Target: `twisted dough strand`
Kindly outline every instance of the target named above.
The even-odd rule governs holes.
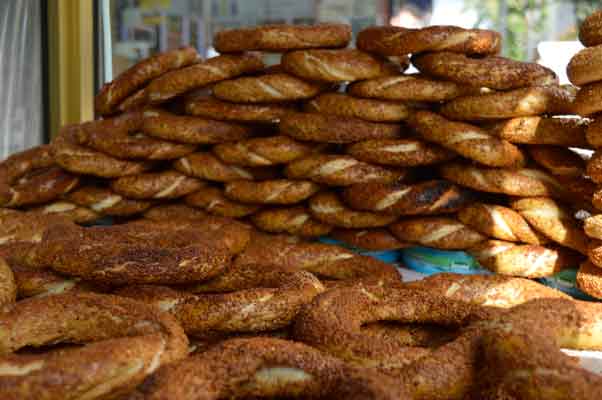
[[[221,160],[227,163],[244,166],[264,166],[289,163],[314,151],[311,145],[297,141],[287,136],[272,136],[255,138],[239,141],[235,143],[225,143],[214,146],[213,151]]]
[[[486,237],[455,219],[447,217],[420,217],[400,220],[388,227],[398,239],[402,241],[417,243],[422,245],[439,249],[460,250],[467,249],[486,239]]]

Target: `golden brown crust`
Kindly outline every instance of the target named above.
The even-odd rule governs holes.
[[[467,251],[478,261],[480,265],[498,274],[531,278],[551,276],[564,269],[574,267],[579,264],[581,259],[579,255],[565,248],[557,247],[545,247],[537,245],[519,245],[514,243],[496,240],[487,240]]]
[[[586,135],[587,143],[594,148],[598,148],[602,147],[602,119],[596,118],[587,126]],[[589,147],[587,146],[578,146],[581,147]]]
[[[244,126],[231,123],[186,116],[180,116],[161,110],[148,110],[143,112],[142,130],[150,136],[161,139],[184,143],[195,144],[211,144],[235,141],[246,138],[250,133],[250,128]]]
[[[305,143],[299,142],[286,136],[272,136],[268,137],[261,137],[244,140],[233,143],[226,143],[217,145],[213,147],[213,152],[223,161],[229,164],[245,166],[265,166],[288,163],[313,152],[315,146]]]
[[[102,115],[110,114],[114,112],[119,104],[127,97],[132,94],[143,86],[148,82],[171,70],[178,69],[194,63],[200,60],[200,56],[193,47],[182,47],[182,48],[161,53],[145,59],[137,63],[118,76],[112,81],[104,84],[95,98],[95,108],[96,112]]]
[[[514,196],[527,197],[542,196],[558,198],[562,198],[566,196],[566,192],[561,183],[555,178],[540,170],[523,168],[515,170],[477,167],[464,163],[450,163],[440,166],[440,173],[444,178],[463,186],[476,190],[493,193],[500,193]]]
[[[360,279],[366,280],[370,279],[393,284],[401,282],[401,278],[395,267],[369,256],[363,256],[339,246],[313,242],[302,242],[294,241],[290,238],[264,234],[254,234],[249,245],[235,260],[235,264],[242,264],[263,266],[276,265],[284,267],[308,271],[326,281],[346,281],[353,282]]]
[[[464,123],[451,121],[435,113],[428,111],[416,111],[408,118],[408,124],[426,140],[440,145],[458,153],[463,156],[488,166],[517,168],[525,165],[526,158],[519,148],[508,142],[491,135],[476,126]]]
[[[456,250],[462,250],[467,249],[486,239],[486,237],[455,219],[447,217],[418,217],[420,218],[404,219],[396,222],[389,227],[393,234],[400,240],[415,243],[426,246],[439,249]]]
[[[151,206],[151,202],[142,200],[128,199],[114,192],[108,188],[89,185],[76,189],[65,197],[70,201],[78,205],[83,206],[103,215],[116,216],[127,216],[139,214],[145,211]]]
[[[165,221],[190,220],[203,219],[207,217],[206,213],[198,209],[179,203],[174,203],[172,204],[169,203],[165,204],[161,204],[153,207],[144,212],[143,217],[148,220],[164,222]]]
[[[185,105],[187,114],[204,118],[226,121],[233,121],[251,123],[277,123],[283,115],[296,109],[293,105],[285,104],[239,104],[222,101],[213,97],[202,97],[198,96],[187,100]]]
[[[587,174],[594,182],[599,184],[602,183],[602,151],[596,150],[591,157],[587,162],[586,170]]]
[[[288,25],[282,24],[266,25],[220,31],[214,37],[213,43],[218,52],[223,53],[250,51],[284,52],[289,50],[311,48],[334,48],[345,47],[351,39],[351,30],[349,25],[329,23],[328,24],[306,25]]]
[[[247,282],[239,288],[233,288],[229,292],[218,295],[206,294],[195,295],[182,291],[178,291],[165,287],[141,286],[131,286],[118,291],[119,295],[133,298],[148,304],[153,304],[175,316],[188,335],[203,337],[226,333],[271,331],[287,327],[296,316],[300,308],[311,301],[313,297],[325,289],[316,277],[305,271],[295,271],[277,266],[267,267],[240,264],[230,267],[233,273],[247,276],[254,275],[253,285]]]
[[[304,111],[311,112],[315,112],[362,119],[375,122],[393,122],[405,120],[412,111],[411,106],[403,103],[371,99],[366,99],[355,97],[341,93],[324,93],[309,101],[304,106]]]
[[[514,242],[521,242],[531,244],[539,245],[547,243],[549,240],[531,228],[525,219],[518,213],[510,208],[494,204],[474,203],[462,209],[458,214],[458,219],[465,224],[482,233],[492,238]]]
[[[452,100],[444,105],[440,110],[443,115],[451,119],[474,121],[478,120],[501,119],[518,117],[533,116],[541,114],[572,114],[573,105],[573,93],[560,86],[549,85],[551,86],[534,86],[512,90],[505,92],[495,92],[490,94],[472,95]]]
[[[51,146],[47,145],[41,145],[11,155],[1,162],[0,163],[0,182],[10,185],[16,182],[22,177],[36,170],[49,168],[55,165],[53,159]]]
[[[602,269],[590,262],[586,261],[580,265],[576,278],[577,287],[587,294],[598,299],[602,299]]]
[[[284,73],[274,73],[255,76],[245,77],[219,82],[213,88],[213,95],[219,99],[237,103],[254,103],[287,102],[312,98],[327,88],[326,86],[305,81],[295,76]]]
[[[21,242],[30,243],[37,243],[41,241],[44,233],[48,228],[55,224],[65,223],[69,223],[68,219],[58,216],[48,216],[33,212],[26,212],[11,210],[0,213],[0,245],[8,245]]]
[[[176,160],[173,164],[173,168],[189,176],[205,180],[221,182],[229,182],[237,180],[269,179],[277,176],[276,170],[268,167],[249,168],[245,168],[234,165],[226,164],[209,152],[198,152]]]
[[[584,220],[584,230],[585,234],[591,238],[598,239],[602,239],[602,215],[594,215]]]
[[[201,181],[187,176],[175,171],[166,170],[162,172],[151,173],[122,177],[117,179],[111,183],[111,189],[120,195],[134,199],[173,199],[181,197],[200,189],[205,184]]]
[[[60,200],[29,209],[29,211],[35,212],[47,215],[50,214],[62,216],[78,224],[86,224],[94,222],[100,218],[100,214],[91,209],[76,204],[68,201]]]
[[[431,26],[420,29],[411,29],[387,26],[388,27],[372,27],[362,30],[358,35],[356,44],[358,48],[365,51],[387,56],[398,56],[429,51],[448,51],[460,53],[489,55],[499,53],[501,46],[501,39],[500,34],[494,31],[477,29],[465,29],[453,26]]]
[[[492,134],[513,143],[566,146],[588,148],[588,142],[585,137],[585,132],[588,125],[587,121],[580,118],[570,117],[547,117],[533,116],[531,117],[521,117],[493,123],[483,126],[487,131]]]
[[[369,331],[361,329],[364,324],[380,321],[392,321],[404,323],[434,323],[439,325],[457,327],[488,316],[489,312],[477,306],[440,297],[432,297],[425,291],[400,288],[367,286],[360,286],[331,290],[318,296],[308,305],[303,308],[294,325],[294,337],[358,366],[376,368],[395,376],[402,375],[407,365],[429,355],[430,351],[419,347],[408,347],[405,343],[401,343],[394,337],[381,337],[376,341]],[[428,379],[428,375],[423,375],[421,379]]]
[[[602,101],[602,82],[595,82],[582,86],[578,92],[573,103],[573,112],[577,114],[585,117],[602,111],[602,106],[600,105]]]
[[[215,226],[210,218],[185,224],[182,220],[176,222],[178,227],[164,223],[152,221],[106,227],[80,228],[62,224],[53,226],[47,230],[37,255],[37,261],[40,265],[49,266],[57,272],[79,277],[90,281],[116,285],[142,283],[160,283],[169,284],[199,281],[213,277],[224,271],[229,265],[234,253],[241,251],[249,238],[249,230],[232,223],[223,224]]]
[[[500,275],[470,275],[450,273],[439,273],[415,282],[405,284],[407,287],[426,290],[434,297],[440,296],[459,301],[485,306],[508,308],[528,302],[534,299],[547,298],[558,298],[569,299],[571,297],[558,290],[551,288],[535,281],[527,279]]]
[[[463,54],[443,51],[416,55],[412,57],[412,63],[421,73],[441,79],[479,88],[483,87],[498,90],[506,90],[541,84],[558,84],[558,78],[553,71],[537,63],[515,61],[504,57],[471,58]]]
[[[273,338],[234,339],[223,342],[206,352],[163,369],[141,386],[134,398],[152,400],[166,399],[179,400],[194,400],[200,392],[208,400],[216,400],[220,398],[264,398],[268,397],[281,398],[296,398],[300,396],[311,398],[342,398],[350,400],[394,400],[408,397],[403,388],[395,384],[393,379],[375,372],[352,367],[339,360],[302,343]]]
[[[409,101],[433,102],[448,101],[457,97],[474,93],[474,89],[465,87],[452,82],[439,81],[417,74],[415,75],[403,75],[383,77],[364,81],[351,84],[348,88],[348,93],[354,96],[361,97],[374,98],[384,100]]]
[[[578,251],[583,254],[587,254],[589,241],[582,228],[572,214],[570,210],[563,207],[553,200],[549,198],[524,198],[510,201],[510,206],[522,216],[534,228],[550,239],[564,246]]]
[[[188,205],[205,210],[207,213],[223,217],[240,218],[250,215],[256,212],[260,209],[260,206],[249,204],[245,204],[228,199],[224,194],[222,189],[215,187],[207,186],[186,196],[184,200]]]
[[[591,14],[585,18],[581,25],[579,29],[579,39],[586,47],[595,46],[602,44],[602,11],[596,11]]]
[[[91,294],[62,294],[41,298],[31,298],[20,302],[11,310],[1,316],[2,324],[6,333],[1,342],[3,366],[9,367],[3,375],[0,391],[1,398],[39,398],[56,399],[86,396],[90,398],[114,397],[132,390],[146,377],[162,365],[184,358],[187,352],[188,341],[182,329],[173,318],[155,309],[133,301],[115,296]],[[10,353],[27,346],[36,347],[59,343],[73,343],[85,345],[31,356]],[[27,373],[10,374],[12,369],[28,368]]]
[[[380,139],[395,138],[399,136],[400,132],[400,127],[396,125],[368,122],[357,119],[337,116],[314,113],[290,113],[282,118],[279,126],[282,133],[302,141],[310,141],[326,143],[351,143],[364,140],[373,139]]]
[[[561,176],[578,178],[585,174],[586,163],[581,156],[567,148],[556,146],[534,145],[527,148],[529,154],[533,160],[552,174],[556,176]]]
[[[597,66],[602,64],[602,46],[597,46],[583,49],[572,57],[567,67],[567,75],[572,84],[577,86],[581,86],[598,81],[602,81],[602,74]]]
[[[299,181],[284,179],[274,179],[257,182],[249,181],[234,181],[226,183],[224,193],[227,198],[245,203],[266,204],[278,204],[282,205],[299,203],[315,194],[319,189],[318,185],[310,181]]]
[[[433,144],[414,139],[376,139],[355,143],[346,148],[347,153],[359,160],[384,165],[404,167],[410,167],[424,165],[430,165],[448,161],[458,156],[455,152]]]
[[[332,230],[332,226],[323,223],[314,219],[305,207],[292,207],[288,208],[277,208],[265,209],[254,214],[250,219],[257,228],[267,232],[278,233],[287,233],[304,237],[317,237],[326,235]]]
[[[304,157],[289,163],[285,169],[285,173],[288,178],[295,179],[308,179],[318,183],[333,186],[347,186],[352,184],[373,182],[380,183],[393,183],[404,179],[407,175],[407,171],[402,169],[392,169],[359,161],[350,156],[342,155],[326,155],[318,154]]]
[[[365,52],[354,49],[326,50],[318,49],[288,52],[282,56],[281,63],[284,70],[298,77],[312,81],[333,82],[350,82],[360,80],[371,79],[399,73],[399,66]]]
[[[387,226],[398,218],[394,215],[390,215],[364,211],[357,211],[348,207],[342,202],[337,194],[333,192],[322,192],[312,197],[309,201],[309,208],[313,216],[324,223],[343,228],[370,228]]]
[[[67,125],[62,128],[58,136],[54,138],[51,144],[52,152],[54,158],[57,164],[63,169],[77,174],[90,175],[106,178],[113,178],[130,175],[138,174],[150,168],[152,164],[143,161],[121,160],[92,149],[79,145],[75,138],[75,133],[82,127],[77,125]]]
[[[17,295],[17,286],[14,275],[12,270],[4,259],[0,258],[0,310],[4,311],[5,310],[13,306],[16,301]]]
[[[360,184],[351,186],[343,191],[342,196],[345,202],[355,209],[360,210],[367,210],[395,215],[415,215],[438,214],[455,212],[469,203],[472,199],[471,193],[447,181],[441,180],[432,180],[410,185],[401,183],[389,184]]]
[[[142,93],[133,95],[145,100],[142,103],[157,104],[171,99],[197,88],[204,87],[208,85],[222,80],[231,79],[242,74],[256,72],[265,67],[260,58],[254,55],[243,54],[241,55],[221,55],[204,61],[188,67],[166,73],[150,82],[148,86],[144,89]],[[139,106],[141,100],[131,102],[135,106]]]
[[[379,228],[369,229],[355,229],[335,228],[330,234],[331,237],[344,243],[349,246],[363,250],[376,251],[384,251],[395,250],[410,247],[410,244],[399,240],[386,229]]]

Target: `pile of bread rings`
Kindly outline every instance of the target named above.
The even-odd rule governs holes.
[[[12,155],[0,165],[0,398],[160,400],[248,398],[443,399],[602,399],[602,377],[582,368],[561,349],[602,350],[602,303],[578,301],[535,280],[581,264],[577,284],[588,294],[602,299],[602,219],[595,210],[602,209],[602,195],[597,192],[597,152],[588,161],[572,149],[599,148],[594,114],[602,110],[596,90],[602,17],[602,11],[585,20],[579,36],[587,47],[568,68],[574,87],[559,86],[554,72],[540,65],[500,58],[500,35],[494,31],[444,26],[422,28],[370,27],[357,34],[356,49],[350,49],[351,27],[335,23],[310,26],[271,25],[221,31],[213,39],[219,56],[203,61],[193,48],[174,49],[139,62],[102,88],[94,102],[99,119],[64,127],[52,143]],[[355,248],[382,251],[417,245],[470,252],[492,275],[439,274],[416,282],[403,282],[394,266],[347,249],[314,240],[328,235]],[[264,66],[261,52],[282,53],[280,65]],[[420,73],[405,73],[411,62]]]

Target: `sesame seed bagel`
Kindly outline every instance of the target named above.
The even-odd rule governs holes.
[[[529,146],[527,150],[532,159],[555,176],[572,177],[577,178],[585,175],[586,163],[580,155],[567,148],[556,146],[537,145],[533,146]]]
[[[242,104],[223,101],[213,97],[204,97],[198,96],[187,100],[185,105],[187,114],[204,118],[226,121],[242,122],[247,123],[277,123],[283,115],[296,109],[293,105],[285,104],[272,104],[268,103],[260,104]]]
[[[588,47],[600,45],[602,44],[602,11],[596,11],[586,17],[582,23],[579,29],[579,39],[584,46]]]
[[[256,182],[243,180],[228,182],[225,186],[224,194],[227,198],[244,203],[259,204],[268,204],[285,205],[298,203],[312,196],[319,190],[319,186],[310,181],[281,179],[275,179]]]
[[[225,163],[243,166],[257,167],[288,163],[315,151],[314,146],[306,143],[299,142],[286,136],[278,136],[260,137],[239,141],[235,143],[226,143],[217,145],[213,147],[213,153]]]
[[[199,152],[188,155],[177,160],[173,163],[173,167],[178,171],[189,176],[205,180],[220,182],[228,182],[240,180],[269,179],[279,177],[278,170],[268,167],[258,167],[252,168],[242,167],[224,162],[209,152]]]
[[[12,307],[16,301],[18,289],[13,272],[12,270],[4,259],[0,258],[0,310],[4,310]]]
[[[275,233],[286,233],[303,237],[317,237],[326,235],[332,230],[332,226],[323,223],[313,218],[309,212],[305,207],[299,206],[300,207],[278,208],[270,208],[259,211],[251,216],[251,220],[258,229],[268,232]]]
[[[400,241],[388,230],[383,228],[363,229],[355,229],[335,228],[330,234],[331,237],[342,242],[348,246],[362,250],[377,251],[385,251],[401,249],[412,246],[409,243]]]
[[[571,83],[577,86],[581,86],[598,81],[602,81],[602,74],[596,66],[602,64],[602,45],[595,46],[583,49],[573,56],[567,67],[567,74]]]
[[[489,133],[513,143],[548,145],[553,145],[571,147],[589,148],[589,144],[585,137],[586,128],[588,128],[588,123],[585,119],[570,117],[548,117],[532,116],[530,117],[520,117],[488,124],[484,125],[485,130]]]
[[[467,249],[485,240],[485,236],[465,225],[456,219],[447,217],[419,217],[400,220],[389,226],[390,231],[400,240],[434,248],[448,250],[462,250]]]
[[[576,278],[577,287],[585,293],[597,299],[602,299],[602,269],[590,262],[586,261],[580,265]]]
[[[212,215],[234,218],[241,218],[252,214],[260,210],[260,206],[251,204],[246,204],[228,199],[224,194],[223,189],[216,187],[206,186],[188,195],[184,199],[185,203],[190,206],[195,207],[195,209],[201,209]]]
[[[127,198],[120,195],[106,187],[90,185],[80,187],[67,195],[66,198],[70,201],[76,204],[90,209],[103,215],[116,216],[129,216],[139,214],[147,210],[151,206],[151,202],[144,200],[136,200]]]
[[[347,147],[347,153],[359,160],[375,164],[404,167],[410,167],[435,164],[451,160],[458,155],[454,152],[434,144],[415,139],[375,139],[356,143]]]
[[[179,203],[167,203],[165,204],[160,204],[150,208],[143,214],[143,218],[153,221],[158,221],[162,222],[176,220],[192,220],[203,219],[207,217],[207,213],[201,210]]]
[[[152,173],[146,173],[118,178],[112,182],[110,186],[113,191],[120,195],[134,199],[173,199],[181,197],[198,190],[205,184],[201,181],[187,176],[175,171],[165,170],[167,171]]]
[[[357,211],[346,206],[335,192],[322,192],[312,197],[309,201],[309,209],[312,215],[321,222],[338,227],[347,228],[371,228],[387,226],[398,218],[394,215],[390,215],[366,211]]]
[[[322,113],[362,119],[367,121],[380,122],[394,122],[407,119],[408,116],[412,109],[410,105],[398,102],[386,101],[360,98],[341,93],[324,93],[309,101],[304,106],[304,111]]]
[[[601,101],[602,99],[602,82],[595,82],[582,86],[579,90],[573,103],[573,112],[577,114],[585,117],[602,111]]]
[[[84,206],[80,206],[72,202],[62,200],[59,200],[39,206],[29,208],[28,211],[35,212],[45,215],[59,215],[68,219],[78,224],[90,224],[100,219],[101,215],[95,211]]]

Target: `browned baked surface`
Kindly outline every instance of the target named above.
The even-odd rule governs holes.
[[[314,49],[310,50],[300,50],[287,53],[282,56],[281,65],[286,71],[298,77],[312,81],[331,82],[350,82],[360,80],[371,79],[395,74],[400,72],[399,66],[388,62],[384,59],[356,49],[343,49],[337,50]]]
[[[392,224],[389,228],[392,232],[399,240],[439,249],[458,250],[464,250],[469,248],[486,239],[486,237],[454,218],[446,217],[417,217],[413,218],[402,219]]]
[[[272,104],[268,103],[260,104],[242,104],[229,102],[220,100],[214,97],[206,97],[196,96],[186,101],[186,112],[191,115],[217,120],[253,123],[277,123],[283,115],[288,112],[296,110],[293,104]]]
[[[90,185],[83,186],[69,193],[66,198],[70,201],[74,203],[88,208],[103,215],[120,216],[124,216],[135,215],[143,212],[151,206],[151,201],[128,199],[118,194],[106,187]]]
[[[572,177],[577,178],[585,175],[586,163],[581,156],[567,148],[557,146],[537,145],[527,147],[529,154],[533,160],[552,174],[556,176]]]
[[[332,226],[323,223],[313,218],[309,212],[305,207],[299,206],[300,207],[278,208],[269,208],[259,211],[251,216],[251,220],[257,228],[267,232],[278,233],[287,233],[304,237],[317,237],[326,235],[332,230]]]
[[[589,130],[587,121],[581,118],[567,117],[548,117],[532,116],[530,117],[520,117],[485,125],[484,128],[490,133],[513,143],[566,146],[588,148],[588,141],[585,137],[586,128]]]
[[[293,25],[277,24],[220,31],[214,37],[213,43],[217,51],[224,53],[257,50],[261,51],[282,52],[295,49],[314,48],[332,48],[345,47],[351,39],[351,30],[349,25],[328,23],[330,24],[304,25]]]
[[[602,46],[597,46],[583,49],[572,57],[567,67],[567,74],[570,81],[577,86],[581,86],[602,80],[602,74],[596,66],[602,64]]]
[[[573,106],[573,112],[582,116],[589,116],[602,111],[601,101],[602,99],[602,82],[595,82],[582,86],[578,92],[572,106]]]
[[[259,210],[261,206],[250,204],[246,204],[228,199],[224,194],[222,188],[206,186],[186,196],[184,200],[187,205],[205,210],[209,214],[225,217],[240,218],[253,214]]]
[[[227,198],[244,203],[259,204],[278,204],[282,205],[298,203],[310,197],[319,190],[319,186],[313,182],[309,181],[302,181],[283,179],[274,179],[256,182],[243,180],[234,181],[226,183],[224,193]]]
[[[454,152],[434,144],[415,139],[375,139],[356,143],[347,147],[346,152],[359,160],[384,165],[407,167],[435,164],[451,160],[458,155]]]
[[[173,199],[182,197],[199,189],[205,184],[201,181],[187,176],[176,171],[166,170],[162,172],[148,173],[123,177],[119,178],[112,182],[110,186],[113,191],[123,196],[134,199]]]
[[[6,309],[13,306],[16,301],[17,297],[18,287],[15,280],[15,277],[12,270],[4,259],[0,258],[0,309],[4,311]]]
[[[420,29],[410,29],[399,27],[383,26],[366,28],[358,34],[356,46],[360,49],[386,56],[396,56],[419,53],[427,51],[448,51],[460,53],[489,55],[499,53],[501,46],[501,38],[499,33],[490,30],[468,29],[452,26],[431,26]]]
[[[412,111],[411,106],[404,103],[380,100],[360,98],[341,93],[324,93],[309,101],[304,106],[304,110],[308,112],[314,112],[356,118],[376,122],[393,122],[405,120]]]
[[[164,204],[160,204],[153,207],[144,212],[143,217],[148,220],[164,222],[166,221],[191,220],[203,219],[207,217],[207,214],[201,210],[179,203],[168,203]]]
[[[226,143],[217,145],[213,147],[213,153],[219,158],[226,163],[244,166],[265,166],[288,163],[317,150],[315,146],[307,143],[303,143],[286,136],[276,135],[278,136],[261,137],[253,138],[232,143]]]
[[[595,46],[602,44],[602,11],[596,11],[591,14],[585,18],[581,25],[579,29],[579,39],[586,47]]]
[[[413,184],[396,183],[392,184],[361,184],[350,186],[343,191],[342,196],[345,202],[355,209],[360,210],[367,210],[394,215],[418,215],[452,213],[457,211],[469,203],[472,199],[472,193],[444,180],[432,180]]]
[[[409,243],[398,240],[391,232],[384,228],[362,229],[355,229],[335,228],[330,234],[331,237],[340,241],[349,246],[365,250],[376,251],[382,251],[395,250],[411,246]]]
[[[199,152],[188,155],[177,160],[173,164],[173,168],[189,176],[205,180],[223,182],[228,182],[238,180],[269,179],[278,176],[277,170],[267,167],[250,168],[227,164],[219,159],[209,152]]]
[[[282,118],[279,126],[282,133],[299,140],[326,143],[351,143],[364,140],[373,139],[378,139],[395,138],[399,136],[401,130],[399,125],[368,122],[359,119],[313,113],[289,113]]]
[[[594,182],[599,184],[602,183],[602,151],[596,150],[591,157],[587,162],[586,170],[587,174]]]
[[[586,261],[580,265],[576,278],[577,287],[587,294],[598,299],[602,299],[602,269],[590,262]]]
[[[101,217],[100,214],[93,210],[84,206],[81,206],[71,202],[63,200],[57,200],[40,206],[29,208],[28,211],[35,212],[46,215],[52,214],[53,215],[59,215],[79,224],[88,224],[97,220]]]
[[[533,116],[541,114],[572,114],[573,107],[577,110],[577,101],[573,105],[573,94],[568,90],[559,86],[550,85],[548,86],[535,86],[511,90],[506,92],[496,92],[488,94],[471,95],[451,100],[441,108],[441,113],[450,119],[474,121],[479,120],[501,119],[519,117]],[[585,110],[578,110],[580,114]],[[578,93],[577,98],[582,97]]]

